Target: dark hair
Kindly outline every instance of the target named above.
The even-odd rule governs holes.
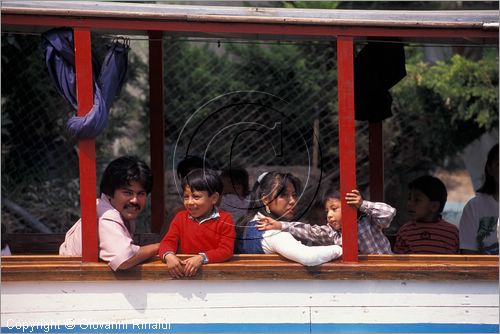
[[[106,168],[102,176],[100,187],[100,193],[103,193],[109,196],[114,196],[115,190],[128,185],[132,182],[138,182],[145,190],[149,194],[152,188],[153,179],[151,171],[148,165],[134,156],[122,156],[112,161]]]
[[[261,199],[264,195],[272,195],[274,199],[280,195],[286,188],[286,184],[289,180],[293,185],[297,193],[302,192],[302,186],[300,180],[296,177],[289,173],[283,173],[275,171],[272,171],[265,174],[262,179],[255,182],[251,192],[249,208],[247,210],[246,214],[239,219],[236,225],[237,236],[241,238],[245,235],[244,231],[247,225],[258,212],[266,216],[273,216],[271,215],[264,210],[264,205]],[[276,219],[280,217],[272,217]]]
[[[429,175],[425,175],[415,179],[408,184],[408,188],[411,190],[419,190],[424,194],[432,201],[439,201],[440,207],[438,212],[441,213],[443,210],[447,200],[447,191],[445,186],[441,180],[433,176]]]
[[[223,189],[223,185],[221,180],[215,171],[207,169],[195,169],[190,172],[183,178],[181,185],[183,190],[187,187],[194,191],[207,191],[209,196],[210,196],[216,192],[222,194]]]
[[[483,185],[476,191],[478,192],[487,194],[494,195],[497,184],[493,176],[490,175],[487,170],[490,165],[495,162],[499,160],[499,144],[495,144],[489,151],[487,156],[487,160],[485,164],[484,171],[484,175],[485,179]]]
[[[338,190],[339,189],[335,187],[333,188],[329,188],[323,195],[321,199],[321,204],[322,202],[323,206],[326,204],[327,200],[334,198],[340,200],[341,196],[340,195],[340,191]]]
[[[197,156],[191,155],[186,155],[183,160],[180,161],[177,165],[177,176],[182,180],[187,174],[193,170],[198,169],[203,169],[207,168],[209,169],[211,168],[207,161]]]
[[[249,190],[249,176],[247,170],[242,167],[230,167],[232,168],[223,169],[220,175],[221,179],[222,178],[226,177],[230,179],[231,185],[242,185],[243,189],[243,194],[237,194],[243,197],[248,196]]]

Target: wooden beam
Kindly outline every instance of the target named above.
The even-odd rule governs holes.
[[[164,162],[164,115],[163,102],[164,98],[163,93],[163,52],[162,41],[163,33],[159,31],[148,31],[149,41],[149,77],[150,99],[150,147],[151,167],[153,175],[153,185],[151,197],[151,231],[155,233],[159,233],[165,220],[165,203],[164,186],[165,182],[164,177],[165,173]]]
[[[97,223],[96,200],[96,164],[95,143],[95,139],[81,139],[78,143],[79,155],[80,177],[80,199],[82,226],[82,255],[83,261],[97,262],[98,258],[98,240]],[[93,105],[93,93],[92,70],[90,29],[76,27],[74,31],[75,63],[78,106],[78,116],[84,116],[90,111]]]
[[[40,26],[53,27],[74,25],[76,21],[80,27],[96,29],[109,29],[113,31],[136,31],[143,32],[152,30],[191,33],[195,32],[208,33],[226,33],[241,34],[242,36],[255,35],[248,37],[257,39],[265,35],[320,36],[334,36],[350,34],[348,36],[367,37],[373,36],[380,37],[417,37],[440,38],[486,38],[491,39],[491,43],[498,44],[498,30],[487,30],[475,28],[428,28],[406,27],[362,26],[289,24],[284,23],[278,24],[263,23],[217,22],[198,22],[160,21],[156,20],[152,21],[137,19],[120,20],[92,18],[79,18],[52,16],[39,16],[2,14],[2,28],[5,32],[5,25]]]
[[[348,192],[356,188],[356,165],[355,142],[354,89],[354,76],[353,37],[339,36],[337,42],[337,60],[338,82],[338,111],[340,178],[340,193],[342,206],[341,210],[342,214],[342,222],[343,262],[356,262],[358,258],[357,217],[357,212],[354,208],[347,206],[344,196]]]
[[[499,277],[498,256],[426,255],[360,255],[358,263],[347,263],[337,260],[313,267],[307,267],[285,259],[277,255],[236,255],[228,262],[203,265],[199,273],[195,276],[184,280],[289,280],[419,280],[436,281],[440,280],[455,281],[498,281]],[[164,264],[158,258],[131,269],[113,272],[106,263],[82,263],[79,258],[52,256],[13,256],[11,257],[2,257],[1,266],[2,281],[77,281],[142,280],[172,280]],[[184,259],[193,256],[180,254],[179,258]]]

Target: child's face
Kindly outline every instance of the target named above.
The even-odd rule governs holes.
[[[269,208],[272,213],[277,216],[283,219],[290,220],[294,219],[295,213],[295,207],[297,203],[297,194],[294,186],[291,182],[287,181],[286,185],[279,195],[276,194],[277,190],[273,190],[273,194],[270,196],[265,196],[262,200]]]
[[[418,190],[414,189],[410,189],[407,204],[407,212],[408,216],[411,220],[429,222],[433,221],[436,219],[439,208],[440,205],[438,201],[432,201],[422,192]]]
[[[212,211],[214,206],[217,202],[219,198],[219,194],[216,192],[211,195],[208,195],[208,191],[200,191],[194,190],[189,187],[185,187],[183,194],[183,202],[184,206],[188,211],[192,217],[197,218],[208,216]]]
[[[325,209],[327,217],[327,221],[330,226],[335,230],[339,231],[342,227],[342,223],[341,218],[342,220],[341,209],[341,202],[339,199],[335,198],[328,198],[325,203]]]
[[[130,185],[126,185],[115,190],[113,196],[109,198],[110,203],[120,214],[124,221],[132,221],[136,220],[145,207],[147,198],[147,193],[141,184],[135,181],[131,181]]]

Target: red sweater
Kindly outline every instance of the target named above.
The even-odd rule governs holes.
[[[219,209],[219,218],[206,221],[201,224],[190,218],[187,210],[182,210],[177,213],[170,225],[168,232],[162,240],[159,247],[159,255],[161,259],[166,251],[171,251],[175,253],[192,254],[205,253],[210,263],[227,261],[233,255],[235,235],[235,229],[233,223],[231,214]]]

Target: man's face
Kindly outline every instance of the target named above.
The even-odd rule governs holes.
[[[140,183],[133,181],[130,184],[116,189],[114,195],[110,199],[110,203],[116,210],[120,212],[123,220],[128,222],[136,220],[144,208],[146,203],[147,197],[147,193]]]

